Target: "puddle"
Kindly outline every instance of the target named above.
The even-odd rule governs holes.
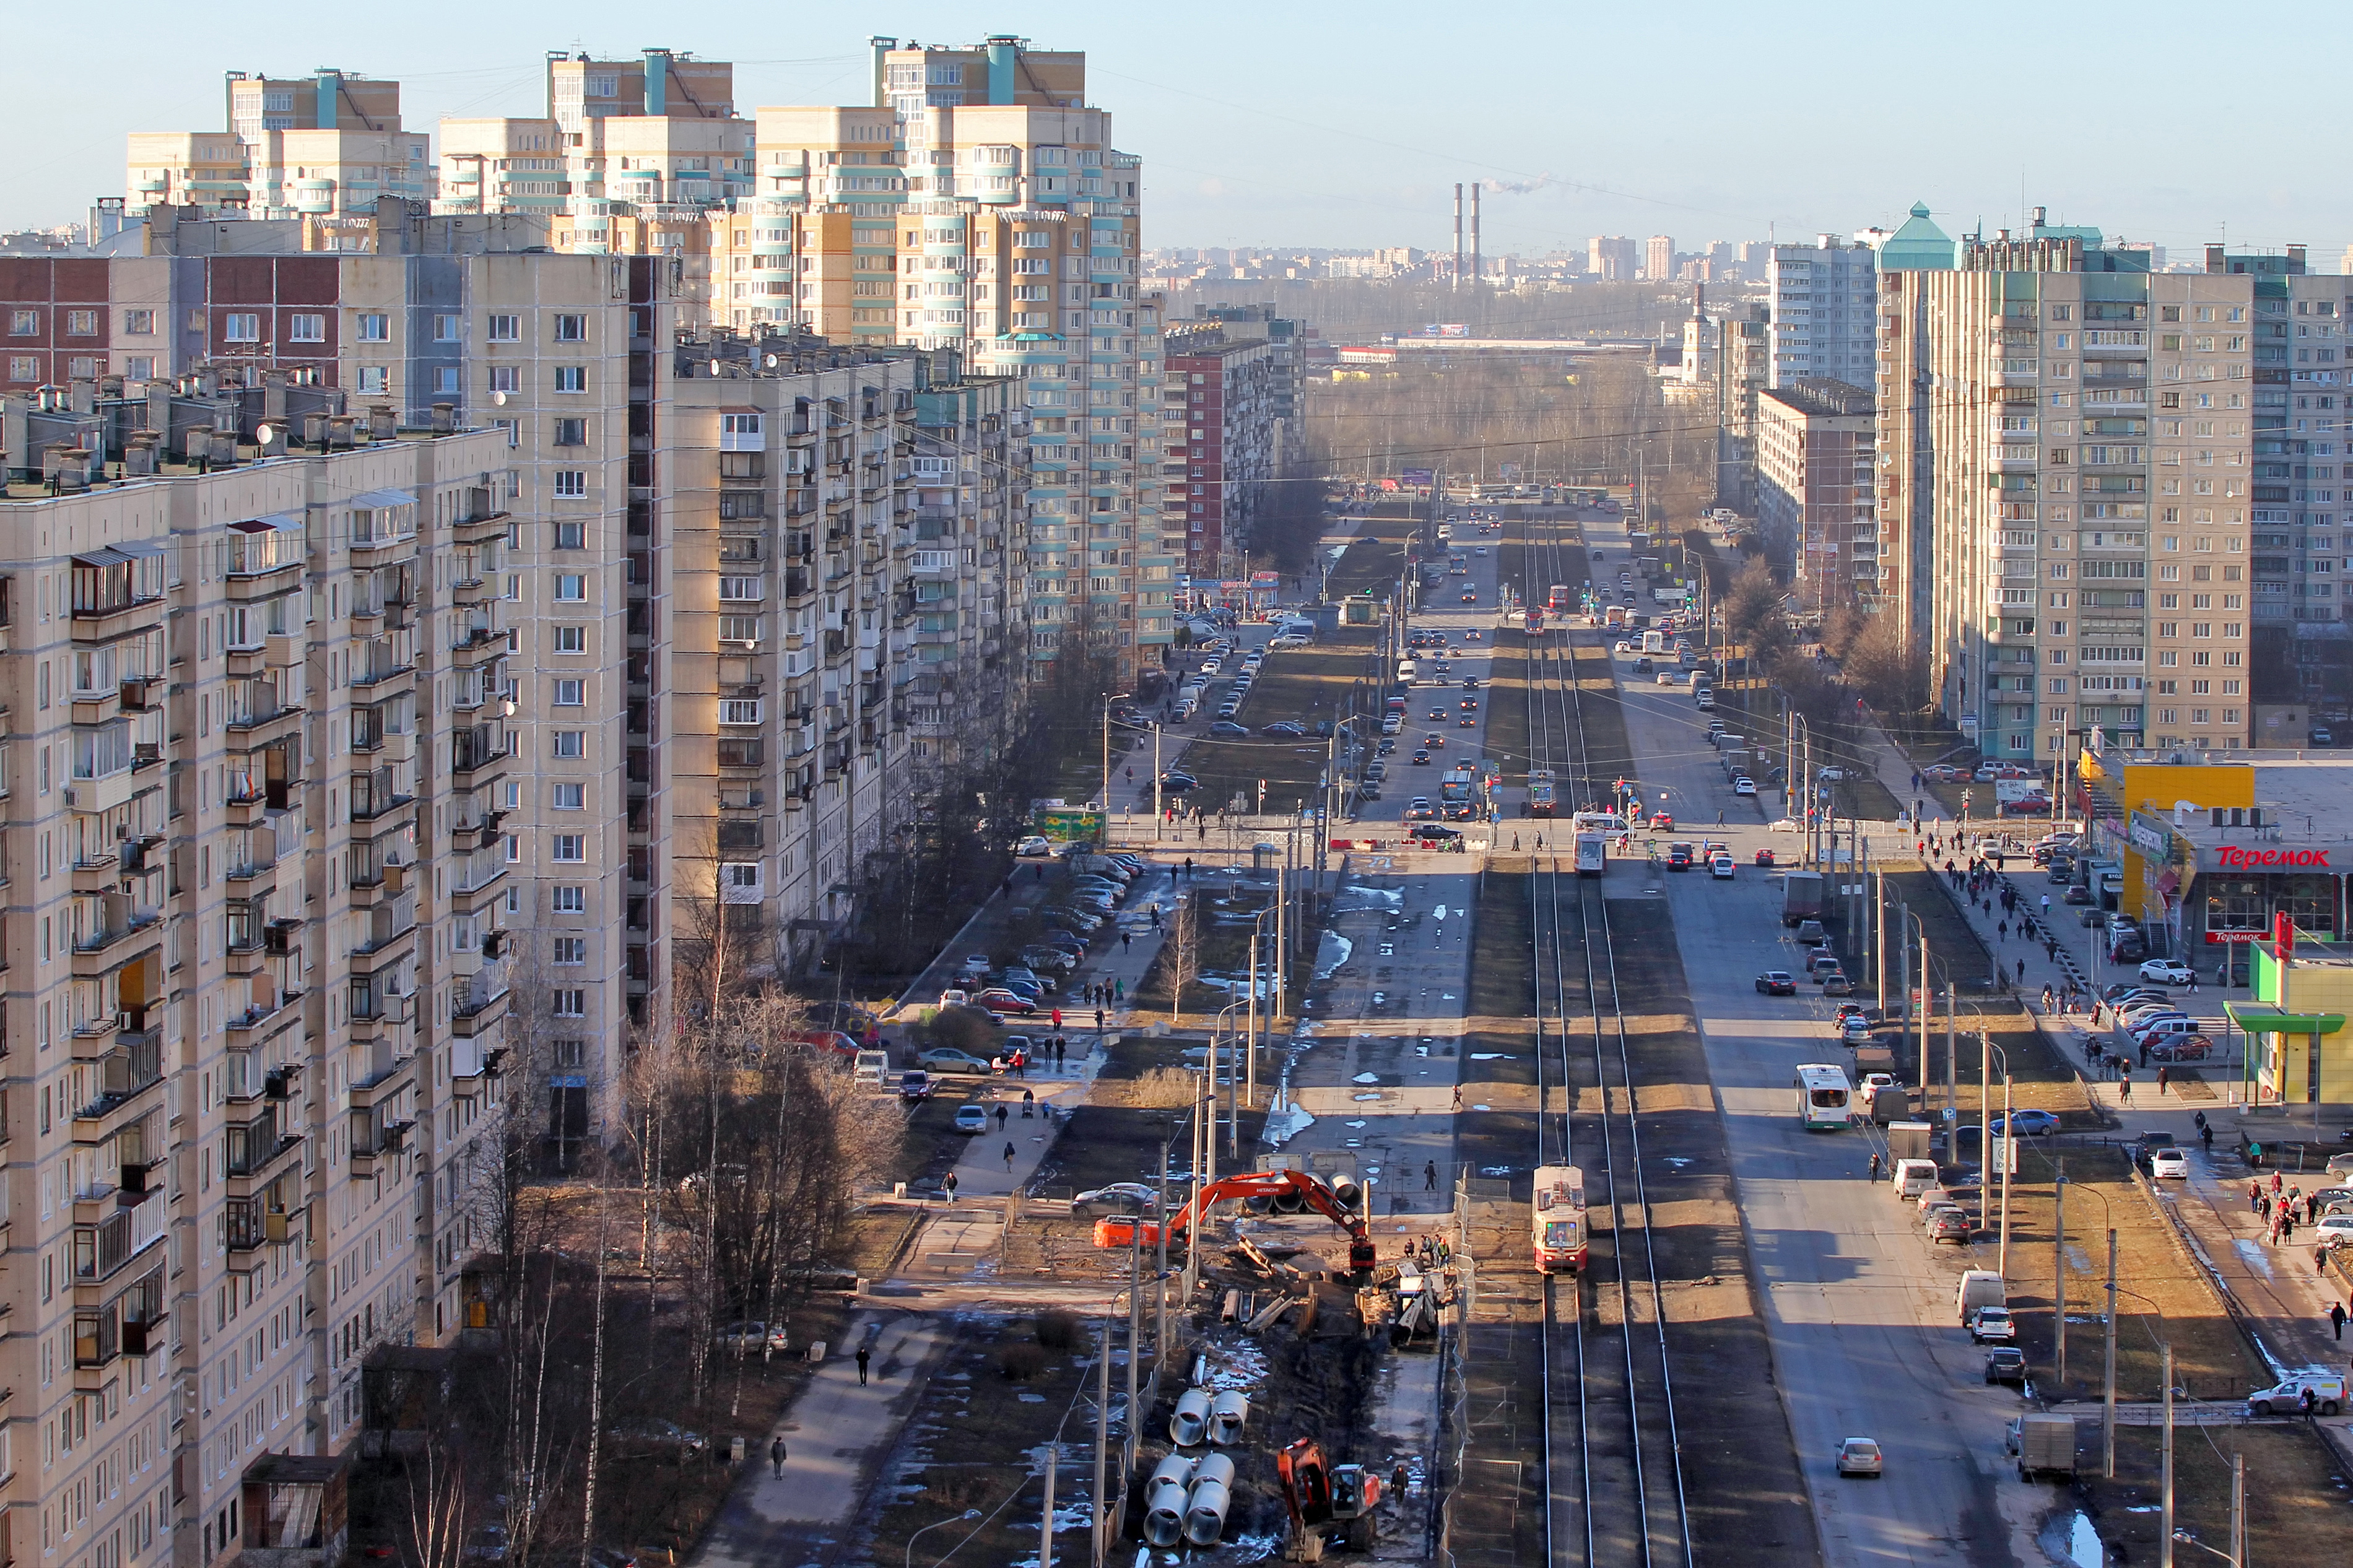
[[[2037,1543],[2053,1563],[2076,1568],[2105,1568],[2106,1556],[2104,1545],[2089,1518],[2079,1510],[2066,1510],[2053,1514],[2038,1533]]]
[[[1360,1084],[1374,1084],[1379,1081],[1379,1075],[1370,1072],[1356,1074],[1352,1081]]]
[[[2270,1256],[2261,1243],[2244,1239],[2233,1239],[2232,1247],[2243,1262],[2267,1280],[2275,1279]]]
[[[1689,1157],[1678,1156],[1668,1156],[1662,1158],[1661,1163],[1678,1169],[1684,1167],[1693,1163]]]
[[[1360,1094],[1351,1097],[1356,1102],[1368,1102],[1378,1101],[1386,1098],[1380,1094],[1375,1093],[1373,1094]]]
[[[1509,1053],[1472,1053],[1471,1059],[1480,1061],[1500,1059],[1510,1059],[1513,1054]]]

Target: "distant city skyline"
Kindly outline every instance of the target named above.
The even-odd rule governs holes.
[[[2019,225],[2027,207],[2180,252],[2226,239],[2234,252],[2306,244],[2316,268],[2337,268],[2353,223],[2312,181],[2267,180],[2253,159],[2261,108],[2327,90],[2326,45],[2282,53],[2182,5],[2145,5],[2129,36],[2105,29],[2096,14],[2058,13],[2038,21],[2038,45],[2062,57],[2100,58],[2111,79],[2167,79],[2192,43],[2212,96],[2163,159],[2119,156],[2108,110],[2096,95],[2056,94],[2009,55],[2000,32],[1956,37],[1902,27],[1788,30],[1778,13],[1704,2],[1672,11],[1566,15],[1535,6],[1480,13],[1477,26],[1433,33],[1423,9],[1375,3],[1335,31],[1324,15],[1213,5],[1190,12],[1186,29],[1076,4],[1030,5],[1009,16],[924,2],[874,15],[868,26],[945,43],[1007,30],[1091,57],[1091,99],[1114,114],[1119,144],[1145,158],[1147,246],[1450,248],[1453,183],[1482,181],[1485,254],[1578,249],[1594,235],[1672,233],[1680,247],[1895,226],[1914,201],[1926,201],[1950,233]],[[697,13],[667,26],[599,0],[547,15],[445,11],[465,27],[462,57],[431,9],[375,22],[269,2],[241,10],[236,29],[189,28],[189,13],[136,0],[109,18],[122,35],[171,43],[110,58],[101,95],[84,72],[33,73],[0,109],[0,134],[37,153],[0,193],[0,229],[79,223],[97,196],[120,195],[125,134],[218,126],[227,69],[299,74],[322,65],[401,80],[406,124],[429,132],[444,116],[534,112],[549,47],[628,53],[650,44],[734,61],[740,106],[860,101],[869,94],[866,29],[846,16],[824,26],[716,26]],[[66,59],[88,49],[86,31],[52,6],[19,23],[18,58]],[[1700,72],[1726,60],[1772,93],[1662,91],[1682,60]],[[1851,132],[1819,113],[1756,106],[1904,101],[1905,112],[1858,110]],[[1939,109],[1938,82],[1968,82],[1968,97]],[[2017,128],[2036,132],[2022,163]]]

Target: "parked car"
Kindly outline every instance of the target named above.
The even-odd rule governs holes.
[[[985,1107],[976,1103],[970,1103],[958,1107],[954,1119],[954,1130],[959,1133],[973,1134],[986,1133],[988,1130],[988,1112]]]
[[[979,993],[974,999],[975,1004],[993,1015],[1008,1015],[1027,1017],[1038,1010],[1037,1004],[1015,992],[1000,987],[992,987]]]
[[[1948,1241],[1965,1245],[1973,1239],[1974,1226],[1965,1212],[1956,1206],[1939,1211],[1930,1222],[1928,1234],[1932,1243]]]
[[[1985,1363],[1984,1380],[1987,1384],[2008,1384],[2022,1387],[2026,1378],[2026,1363],[2023,1352],[2010,1346],[2000,1346],[1988,1352]]]
[[[2007,1307],[1988,1306],[1979,1308],[1968,1317],[1968,1325],[1973,1342],[2014,1342],[2016,1336],[2016,1329]]]
[[[1018,841],[1016,849],[1017,856],[1026,858],[1049,857],[1052,852],[1050,842],[1041,836],[1032,835],[1024,837]]]
[[[2152,1178],[2188,1179],[2189,1170],[2185,1151],[2178,1146],[2153,1151],[2149,1159],[2149,1173]]]
[[[992,1070],[986,1060],[961,1050],[950,1047],[934,1047],[920,1053],[916,1058],[918,1065],[932,1073],[944,1073],[987,1075]]]
[[[2007,1136],[2009,1127],[2014,1123],[2019,1136],[2044,1136],[2057,1131],[2061,1120],[2054,1114],[2042,1110],[2024,1109],[2005,1114],[1998,1113],[1991,1118],[1989,1124],[1994,1132]]]
[[[2151,1061],[2169,1063],[2200,1061],[2205,1059],[2215,1050],[2214,1042],[2201,1034],[2191,1033],[2159,1041],[2150,1047],[2149,1055]]]
[[[2142,978],[2163,984],[2180,985],[2189,984],[2193,977],[2190,968],[2178,958],[2158,958],[2146,961],[2139,965],[2138,973]]]
[[[1072,1214],[1081,1216],[1101,1211],[1127,1212],[1150,1208],[1155,1196],[1155,1187],[1149,1183],[1128,1182],[1111,1184],[1105,1186],[1081,1192],[1072,1199]],[[1171,1207],[1183,1202],[1183,1194],[1172,1184]]]
[[[785,1325],[779,1324],[771,1329],[765,1322],[753,1321],[732,1323],[715,1331],[714,1342],[724,1348],[755,1352],[764,1348],[776,1352],[785,1351],[788,1345],[788,1336]]]

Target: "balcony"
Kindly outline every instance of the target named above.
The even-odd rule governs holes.
[[[452,737],[452,787],[459,791],[473,791],[501,777],[512,757],[512,737],[499,725],[480,725],[456,731]]]
[[[355,1044],[404,1037],[415,1017],[413,998],[368,986],[356,988],[353,1008],[347,1016],[347,1026],[351,1040]]]
[[[227,1205],[227,1246],[231,1255],[254,1252],[268,1245],[284,1245],[293,1239],[292,1213],[279,1204],[272,1195],[264,1195],[232,1201]]]
[[[374,1042],[366,1077],[353,1081],[349,1089],[351,1107],[360,1109],[392,1103],[401,1092],[413,1087],[416,1079],[416,1056],[400,1052],[399,1047],[388,1039]]]
[[[495,962],[487,963],[470,977],[460,992],[452,1014],[452,1033],[461,1039],[476,1039],[489,1031],[505,1016],[511,996],[502,964]]]
[[[501,891],[510,870],[501,843],[493,843],[471,853],[451,880],[449,890],[452,910],[461,914],[487,910]]]
[[[159,1194],[142,1189],[116,1191],[110,1200],[76,1204],[78,1224],[74,1232],[73,1278],[77,1306],[98,1307],[105,1301],[105,1285],[167,1234],[168,1206]],[[110,1211],[83,1221],[83,1208]]]
[[[128,1121],[151,1108],[150,1098],[163,1082],[160,1035],[148,1030],[134,1046],[119,1045],[100,1060],[99,1093],[89,1104],[74,1111],[73,1134],[76,1143],[97,1144],[113,1137]]]
[[[406,890],[410,869],[406,864],[389,863],[354,877],[349,887],[350,901],[354,908],[372,909],[387,898],[396,898]]]
[[[230,1199],[252,1197],[288,1168],[289,1156],[301,1147],[304,1136],[281,1121],[278,1107],[272,1106],[249,1121],[227,1127],[225,1133],[224,1169]]]
[[[477,488],[468,491],[467,515],[454,521],[451,525],[456,542],[461,544],[478,544],[493,542],[505,536],[512,521],[511,513],[497,508],[489,489]]]
[[[268,825],[269,817],[293,809],[295,781],[280,780],[256,781],[248,776],[239,787],[233,782],[232,791],[224,803],[231,826],[256,826]]]
[[[126,767],[95,778],[74,778],[65,787],[65,805],[79,814],[100,815],[114,811],[128,804],[134,795],[153,785],[153,781],[141,778],[138,769]]]
[[[416,668],[412,662],[377,666],[367,669],[353,669],[350,683],[355,702],[376,703],[413,691]]]
[[[154,910],[136,910],[121,895],[110,894],[103,897],[108,917],[106,926],[78,940],[72,947],[72,972],[79,978],[97,978],[108,974],[153,950],[162,938],[162,916]]]
[[[417,925],[417,895],[412,891],[380,901],[371,911],[372,918],[367,940],[353,949],[350,956],[350,968],[354,976],[380,973],[413,952]]]
[[[507,637],[505,633],[487,626],[477,626],[468,629],[464,636],[451,644],[449,649],[453,667],[459,669],[477,669],[492,662],[507,652]]]
[[[299,731],[304,710],[300,706],[281,706],[269,712],[247,714],[230,718],[226,726],[226,748],[232,752],[251,752],[295,737]]]
[[[77,603],[71,616],[71,637],[76,643],[102,644],[162,626],[166,602],[160,591],[152,597],[125,599],[90,606]]]

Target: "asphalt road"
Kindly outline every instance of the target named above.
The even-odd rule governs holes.
[[[1730,883],[1697,872],[1662,876],[1726,1133],[1775,1364],[1829,1564],[2040,1562],[2031,1540],[2039,1515],[2061,1500],[2049,1486],[2019,1483],[2002,1451],[2003,1423],[2023,1407],[2016,1392],[1983,1384],[1983,1357],[1955,1321],[1954,1289],[1964,1268],[1993,1266],[1992,1244],[1933,1247],[1912,1209],[1866,1175],[1877,1135],[1862,1128],[1833,1133],[1802,1131],[1795,1119],[1793,1072],[1800,1062],[1847,1063],[1827,1026],[1834,1005],[1805,986],[1797,997],[1767,998],[1753,988],[1757,972],[1793,968],[1798,952],[1779,924],[1779,881],[1749,861],[1767,844],[1788,856],[1797,837],[1766,831],[1757,802],[1731,795],[1688,689],[1641,681],[1623,659],[1618,666],[1631,742],[1651,795],[1665,789],[1679,823],[1674,837],[1723,837],[1740,867]],[[1841,1479],[1832,1460],[1839,1441],[1855,1435],[1877,1439],[1887,1458],[1882,1480]],[[1622,531],[1588,525],[1613,563],[1624,548]]]

